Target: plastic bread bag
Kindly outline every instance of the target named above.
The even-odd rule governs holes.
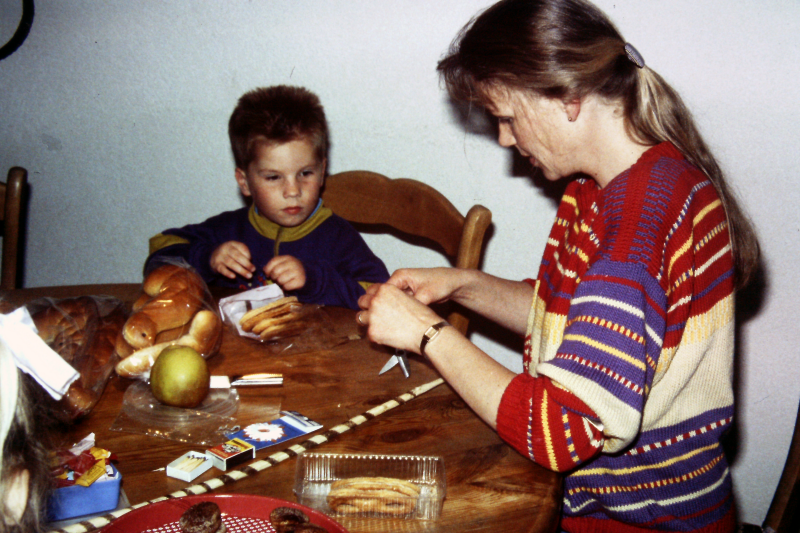
[[[79,379],[71,384],[66,394],[56,405],[56,415],[63,421],[69,422],[88,414],[99,399],[118,360],[115,350],[116,340],[127,317],[124,303],[116,298],[101,296],[84,296],[64,299],[42,298],[26,305],[41,338],[80,374]]]
[[[116,366],[117,375],[128,378],[149,379],[150,369],[164,348],[174,345],[188,346],[207,359],[218,352],[222,339],[222,322],[217,312],[215,303],[206,284],[197,272],[182,260],[170,260],[160,264],[145,276],[142,286],[142,294],[133,304],[131,314],[123,326],[121,335],[117,340],[117,352],[122,360]]]
[[[322,305],[301,303],[293,296],[286,297],[278,285],[271,284],[240,293],[220,300],[219,305],[220,313],[226,326],[239,335],[262,343],[267,352],[274,354],[301,353],[323,349],[327,349],[347,341],[349,339],[339,339],[329,325],[330,320]]]
[[[130,385],[125,391],[121,411],[109,429],[115,431],[141,434],[194,445],[213,446],[226,440],[225,434],[238,426],[236,415],[240,403],[238,391],[234,388],[212,388],[209,393],[200,405],[191,409],[168,406],[156,400],[147,384],[143,382],[137,382]],[[267,413],[280,412],[281,398],[275,398],[262,407]]]

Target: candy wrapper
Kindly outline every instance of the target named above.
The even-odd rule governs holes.
[[[51,527],[58,527],[58,521],[109,511],[117,507],[120,499],[121,474],[115,469],[111,461],[116,459],[111,452],[95,446],[94,433],[89,436],[69,450],[65,449],[59,450],[52,456],[51,469],[53,480],[53,489],[48,495],[46,517]]]
[[[90,434],[87,438],[69,450],[63,449],[55,451],[51,461],[51,471],[54,487],[59,488],[77,485],[87,487],[98,481],[108,477],[106,466],[110,464],[113,456],[110,451],[94,446],[94,434]]]
[[[131,314],[123,326],[121,335],[117,340],[117,350],[121,359],[115,370],[120,376],[147,380],[152,366],[164,348],[174,345],[188,346],[194,349],[206,359],[217,353],[222,339],[222,323],[216,311],[216,306],[207,286],[200,276],[186,262],[173,260],[162,264],[148,273],[143,281],[141,297],[134,302]]]

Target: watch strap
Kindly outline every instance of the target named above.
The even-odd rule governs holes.
[[[449,323],[445,321],[442,321],[429,327],[425,332],[422,337],[420,344],[420,354],[425,356],[425,347],[438,336],[440,332],[444,327],[449,326]]]

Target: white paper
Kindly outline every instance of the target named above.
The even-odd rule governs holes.
[[[212,375],[210,378],[210,389],[230,389],[231,387],[230,381],[228,376]]]
[[[27,308],[21,307],[11,313],[4,315],[0,314],[0,337],[6,344],[11,352],[17,366],[20,370],[30,375],[56,400],[60,400],[67,391],[71,383],[79,378],[79,373],[57,353],[50,348],[40,337]]]
[[[242,316],[249,310],[263,306],[283,297],[285,295],[278,284],[271,284],[220,299],[219,306],[220,313],[224,321],[234,326],[241,336],[257,339],[261,338],[258,335],[243,331],[239,323]]]

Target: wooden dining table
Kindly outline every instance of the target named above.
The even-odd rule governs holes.
[[[314,453],[435,456],[444,458],[447,491],[440,518],[433,520],[333,517],[350,532],[549,532],[557,529],[562,493],[561,476],[536,465],[503,442],[493,430],[480,419],[446,382],[317,446]],[[325,306],[317,309],[319,344],[309,337],[282,351],[239,335],[227,327],[218,353],[207,359],[212,375],[228,375],[264,372],[283,374],[283,386],[238,388],[240,406],[233,416],[241,426],[268,421],[276,409],[296,411],[329,429],[411,390],[440,378],[430,363],[417,355],[409,356],[410,377],[405,378],[398,367],[379,376],[379,372],[394,351],[370,342],[356,323],[354,310]],[[122,489],[131,505],[140,504],[221,475],[215,467],[189,483],[165,475],[165,466],[190,450],[203,451],[196,445],[111,428],[120,413],[126,389],[136,381],[113,375],[92,412],[58,437],[67,446],[94,432],[97,445],[116,454],[115,466],[122,475]],[[106,295],[131,303],[142,293],[138,283],[34,288],[0,292],[0,305],[3,313],[42,297],[65,298],[87,295]],[[215,493],[258,495],[298,502],[294,489],[296,460],[288,459],[247,478],[217,488]],[[289,447],[306,437],[302,437],[257,451],[256,461]]]

